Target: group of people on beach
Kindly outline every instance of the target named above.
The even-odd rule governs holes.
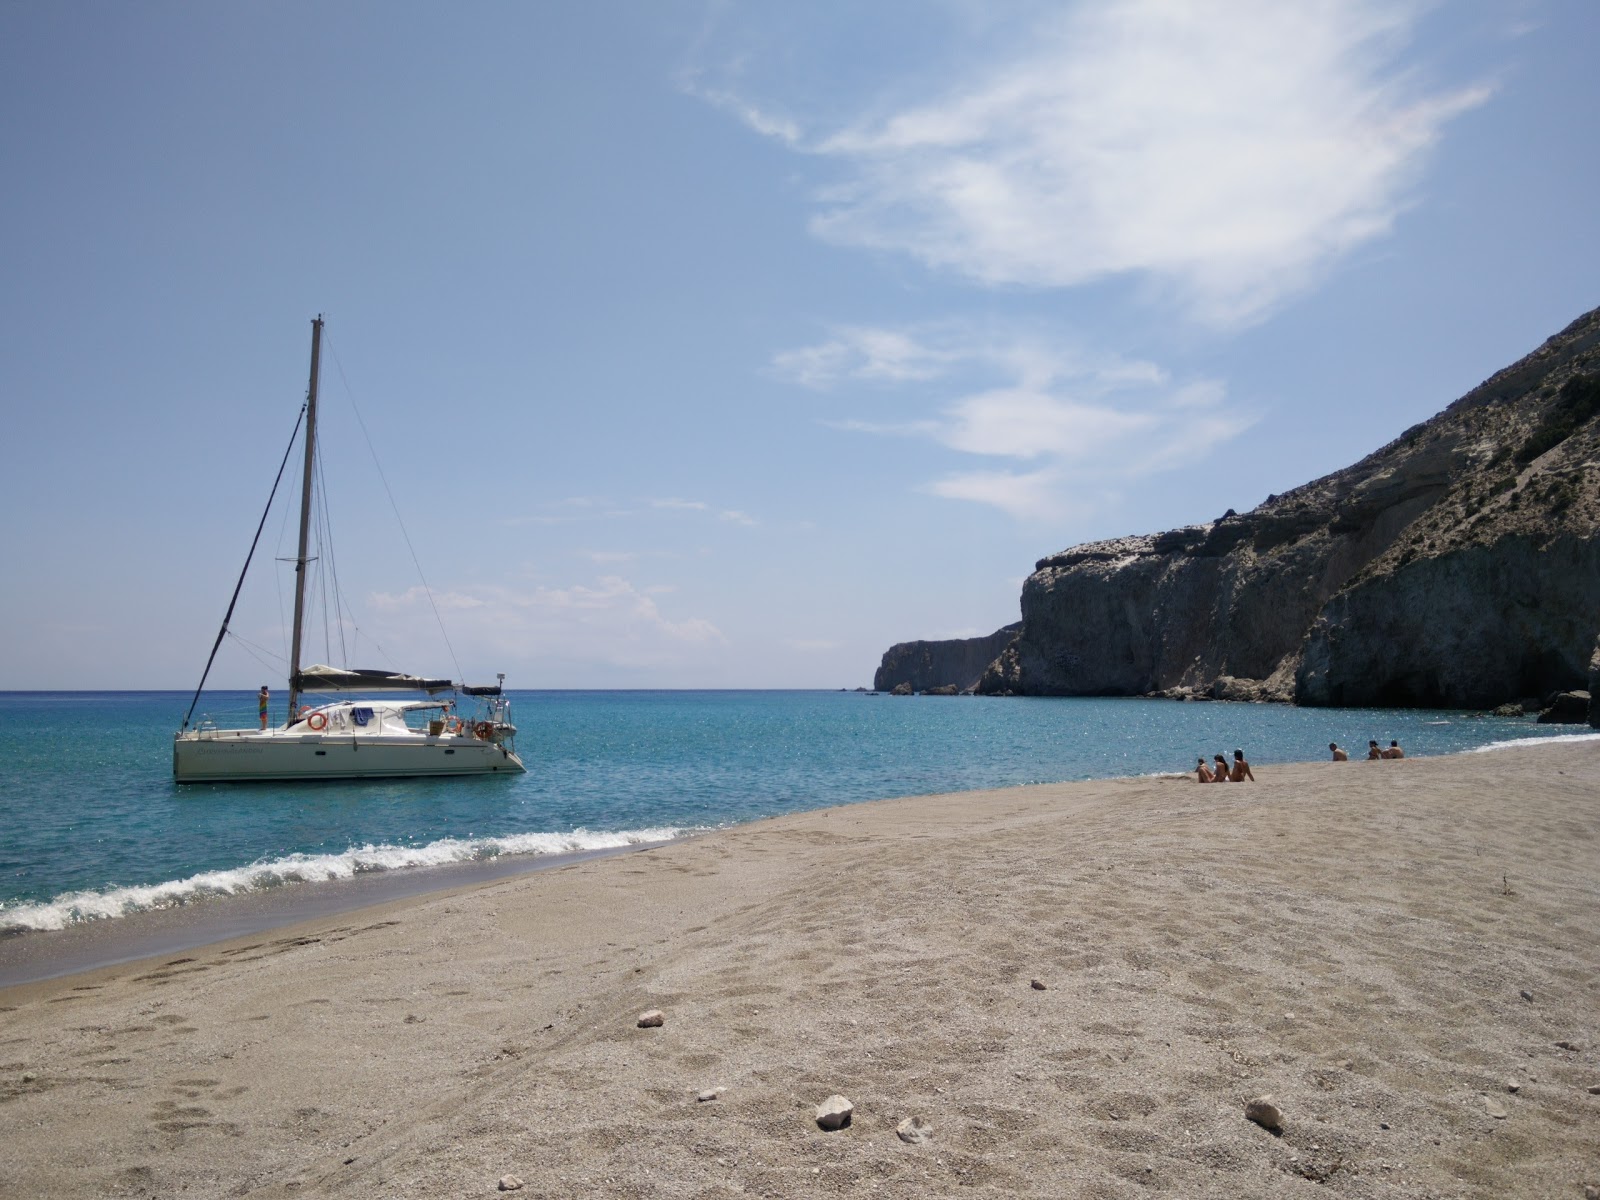
[[[1213,755],[1215,766],[1209,766],[1204,756],[1199,756],[1196,769],[1198,781],[1204,783],[1254,781],[1253,773],[1241,749],[1235,749],[1231,768],[1224,754]]]
[[[1374,739],[1369,741],[1367,760],[1392,759],[1403,759],[1406,755],[1397,740],[1391,740],[1389,748],[1380,748],[1379,743]],[[1329,747],[1334,762],[1349,761],[1349,754],[1335,742],[1330,742]]]

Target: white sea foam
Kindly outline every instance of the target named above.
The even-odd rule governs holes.
[[[0,932],[59,930],[82,922],[114,918],[148,910],[178,907],[208,896],[238,895],[298,883],[347,879],[360,874],[474,862],[509,855],[539,856],[617,848],[671,840],[687,831],[676,827],[657,827],[613,832],[579,829],[569,833],[530,833],[472,840],[449,838],[414,847],[386,844],[358,846],[337,854],[295,854],[234,869],[198,873],[185,879],[150,885],[120,887],[64,893],[45,903],[0,906]]]
[[[1600,733],[1587,733],[1583,734],[1532,736],[1492,742],[1472,749],[1473,753],[1482,753],[1516,747],[1570,743],[1600,740]]]

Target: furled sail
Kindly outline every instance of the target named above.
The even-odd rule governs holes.
[[[452,690],[455,686],[449,679],[435,679],[412,676],[383,670],[355,670],[334,668],[326,665],[313,665],[302,670],[292,682],[298,691],[321,692],[390,690],[422,691],[430,693]]]

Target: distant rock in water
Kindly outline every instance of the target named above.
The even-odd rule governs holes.
[[[944,683],[966,688],[974,657],[996,647],[978,672],[977,691],[994,694],[1180,696],[1290,701],[1311,705],[1489,708],[1515,698],[1589,689],[1600,678],[1600,314],[1596,309],[1435,416],[1353,466],[1208,524],[1081,545],[1040,560],[1021,592],[1022,622],[985,639],[903,643],[884,655],[877,686],[908,680],[919,691]]]
[[[936,689],[951,689],[952,693],[973,690],[991,663],[1014,640],[1021,628],[1018,622],[985,637],[939,641],[916,641],[897,644],[885,653],[874,679],[874,690],[891,691],[902,685],[915,692],[932,692]]]

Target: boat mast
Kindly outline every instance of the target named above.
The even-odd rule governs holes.
[[[307,577],[308,551],[316,438],[317,397],[319,375],[320,343],[323,321],[320,315],[312,321],[312,348],[306,410],[305,448],[296,574],[289,686],[289,724],[293,722],[298,706],[304,607]]]

